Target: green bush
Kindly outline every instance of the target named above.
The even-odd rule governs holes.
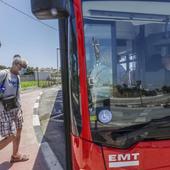
[[[21,81],[21,88],[24,89],[35,87],[38,87],[38,81]],[[42,81],[43,80],[39,81],[39,87],[44,88],[49,87],[55,84],[53,83],[55,82],[49,81],[44,81],[46,80]]]

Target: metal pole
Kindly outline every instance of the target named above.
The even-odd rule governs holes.
[[[60,55],[61,61],[62,82],[63,103],[64,107],[63,106],[64,116],[65,142],[66,149],[65,147],[66,155],[66,170],[72,170],[72,157],[71,134],[71,117],[70,112],[71,114],[70,105],[70,100],[69,85],[68,68],[69,70],[68,61],[68,52],[67,48],[68,36],[68,29],[67,31],[68,25],[68,20],[66,19],[62,19],[60,20],[59,21],[59,27],[60,43],[60,47],[61,51]]]
[[[59,70],[58,66],[59,68],[59,55],[58,54],[60,50],[60,48],[57,48],[57,73]]]
[[[38,87],[40,87],[39,80],[39,70],[37,66],[37,77]]]

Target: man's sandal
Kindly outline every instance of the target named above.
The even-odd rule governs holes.
[[[29,156],[24,154],[16,157],[12,156],[11,157],[10,163],[21,162],[28,161],[29,160]]]

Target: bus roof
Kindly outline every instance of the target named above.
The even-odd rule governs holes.
[[[121,1],[135,1],[144,2],[142,1],[149,2],[170,2],[170,0],[118,0]],[[85,1],[105,1],[103,0],[82,0]],[[117,0],[106,0],[109,1],[119,1]]]
[[[103,15],[104,13],[102,12],[105,12],[109,13],[106,16],[106,13],[105,13],[105,17],[108,15],[108,17],[111,17],[112,16],[111,12],[116,12],[117,14],[121,12],[122,13],[132,13],[140,15],[141,18],[141,14],[146,15],[155,15],[159,16],[160,19],[158,19],[162,21],[166,20],[167,15],[169,21],[170,13],[170,0],[168,2],[156,1],[139,1],[135,0],[131,1],[123,0],[101,0],[85,0],[83,6],[84,17],[85,16],[89,16],[87,17],[93,16],[98,17],[96,16]],[[97,1],[97,6],[96,4]]]

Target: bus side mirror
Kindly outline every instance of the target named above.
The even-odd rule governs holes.
[[[66,0],[31,0],[31,4],[32,12],[38,19],[60,19],[68,17],[68,11],[66,7]]]

